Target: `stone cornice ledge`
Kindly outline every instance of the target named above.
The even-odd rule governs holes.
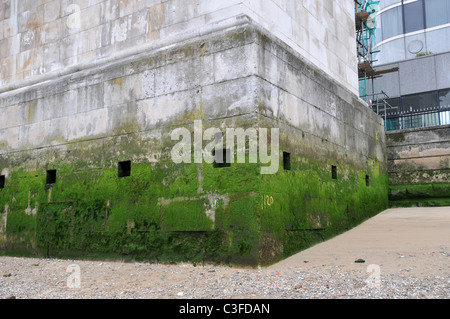
[[[42,84],[51,80],[73,74],[78,72],[96,68],[113,63],[119,62],[131,57],[135,57],[142,54],[146,54],[150,51],[156,52],[166,50],[181,43],[200,37],[200,38],[218,32],[240,27],[247,24],[253,24],[253,20],[248,15],[242,14],[237,16],[206,25],[198,30],[186,32],[172,37],[153,41],[142,45],[123,50],[114,54],[100,57],[92,61],[81,63],[40,75],[11,84],[0,86],[0,98],[4,98],[6,95],[19,93],[18,90],[25,90],[35,85]]]

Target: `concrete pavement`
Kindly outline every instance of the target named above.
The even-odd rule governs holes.
[[[381,272],[385,274],[390,273],[397,273],[405,270],[414,275],[435,276],[450,276],[450,207],[434,207],[432,208],[403,208],[389,209],[370,219],[351,230],[336,237],[297,254],[268,268],[275,270],[284,270],[292,268],[307,270],[321,266],[341,266],[348,270],[361,268],[373,264],[380,266]],[[364,259],[364,263],[354,263],[358,259]]]

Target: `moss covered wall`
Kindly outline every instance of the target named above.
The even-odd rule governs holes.
[[[174,164],[169,160],[156,163],[132,163],[131,176],[119,178],[116,165],[93,168],[83,168],[89,166],[81,160],[75,164],[56,160],[50,168],[58,170],[56,184],[46,186],[46,170],[31,171],[13,170],[7,181],[7,187],[1,191],[2,214],[7,214],[6,241],[2,243],[3,251],[12,254],[23,253],[62,257],[126,257],[157,261],[193,261],[228,262],[254,265],[260,263],[265,264],[277,261],[311,245],[347,230],[387,207],[386,175],[380,174],[380,163],[373,161],[362,171],[345,164],[337,164],[338,178],[333,180],[331,174],[331,161],[324,163],[296,155],[291,158],[291,170],[281,168],[275,175],[260,175],[259,164],[234,164],[225,168],[216,168],[211,164]],[[366,175],[370,177],[366,186]],[[213,210],[212,216],[206,213]]]
[[[137,258],[156,261],[226,262],[249,265],[270,264],[348,229],[387,208],[388,184],[382,121],[355,96],[282,43],[254,25],[212,34],[168,49],[155,51],[94,70],[87,70],[24,90],[0,95],[0,105],[5,111],[17,114],[16,122],[0,129],[4,147],[0,153],[0,169],[5,178],[5,187],[0,190],[0,245],[4,254],[28,254],[54,256]],[[262,164],[246,162],[219,168],[207,163],[175,164],[170,155],[176,141],[171,140],[171,131],[184,126],[192,133],[194,120],[201,120],[204,128],[277,128],[280,132],[279,171],[271,175],[261,175]],[[118,177],[118,162],[131,161],[131,175],[126,177]],[[47,186],[47,170],[56,170],[56,182]],[[291,154],[289,171],[283,168],[283,152]],[[337,179],[332,179],[331,166],[337,169]]]

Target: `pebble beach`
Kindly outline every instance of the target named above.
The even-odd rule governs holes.
[[[348,232],[311,248],[269,267],[246,268],[221,265],[159,264],[117,261],[63,260],[10,257],[0,257],[0,299],[450,299],[450,208],[437,208],[424,211],[411,209],[388,210]]]

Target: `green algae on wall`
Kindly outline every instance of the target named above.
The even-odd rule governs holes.
[[[203,212],[207,209],[222,209],[226,202],[222,197],[206,196],[199,197],[198,165],[175,165],[169,162],[158,165],[153,165],[146,163],[132,165],[131,176],[124,178],[117,177],[117,168],[91,169],[81,170],[82,164],[73,165],[63,164],[53,166],[57,171],[57,181],[52,185],[45,185],[45,171],[37,172],[14,171],[8,181],[8,187],[2,190],[1,202],[2,208],[9,204],[7,230],[8,241],[4,249],[8,251],[26,249],[31,242],[36,254],[61,256],[72,255],[86,256],[127,255],[146,259],[167,260],[188,260],[201,261],[206,258],[217,261],[226,261],[228,257],[228,242],[226,234],[215,226],[212,218]],[[208,167],[203,167],[205,187],[209,191],[212,180],[223,178],[220,172],[214,172]],[[33,215],[26,215],[27,207],[38,207]],[[234,180],[237,188],[243,181]],[[248,180],[248,174],[244,174],[244,180]],[[234,170],[243,170],[236,166]]]
[[[6,233],[8,237],[5,251],[27,251],[46,256],[111,257],[125,257],[159,261],[228,262],[251,265],[272,263],[350,228],[387,207],[387,177],[379,173],[377,164],[362,173],[344,165],[336,167],[341,174],[337,180],[333,180],[327,165],[302,160],[293,162],[290,171],[281,170],[275,175],[259,175],[258,164],[234,164],[229,167],[217,169],[211,164],[186,164],[174,166],[170,163],[153,164],[145,163],[131,165],[131,176],[123,178],[117,177],[117,168],[79,170],[81,163],[73,166],[63,163],[52,167],[57,170],[56,184],[45,187],[45,171],[35,172],[13,171],[8,181],[8,187],[2,190],[1,206],[9,205]],[[366,185],[366,175],[370,176],[370,186]],[[212,209],[214,213],[210,217],[205,212]],[[201,183],[198,177],[202,173]]]
[[[446,206],[450,206],[450,183],[431,183],[427,184],[391,185],[389,191],[390,207],[423,207]]]
[[[410,207],[417,206],[421,207],[444,206],[450,206],[450,179],[449,150],[450,140],[449,142],[450,125],[443,125],[432,127],[418,128],[399,131],[387,132],[386,137],[388,153],[389,179],[390,183],[389,192],[390,207]]]
[[[293,163],[290,171],[284,171],[277,175],[262,177],[266,180],[261,183],[262,202],[260,211],[261,217],[261,232],[268,234],[283,246],[283,254],[279,256],[273,256],[274,261],[287,257],[318,242],[332,237],[355,226],[387,208],[387,176],[379,173],[378,162],[367,171],[359,172],[344,165],[338,165],[337,170],[341,173],[336,180],[332,178],[329,165],[323,165],[304,160],[301,166],[295,169],[297,163]],[[366,182],[366,176],[370,177],[368,186]]]

